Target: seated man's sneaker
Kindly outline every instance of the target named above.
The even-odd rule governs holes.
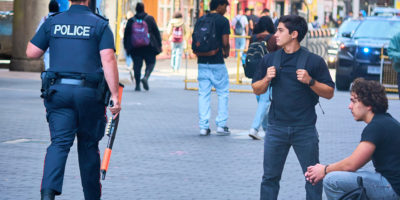
[[[209,128],[207,129],[201,129],[200,132],[200,136],[206,136],[210,135],[211,130]]]
[[[259,136],[258,131],[257,129],[251,128],[249,132],[249,136],[253,139],[256,140],[260,140],[263,139]]]
[[[217,127],[217,135],[222,136],[226,136],[230,135],[231,132],[230,132],[228,127]]]

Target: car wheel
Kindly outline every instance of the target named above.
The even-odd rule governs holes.
[[[337,90],[344,91],[345,91],[349,90],[350,84],[350,80],[348,78],[341,76],[336,75],[336,83],[335,83]]]

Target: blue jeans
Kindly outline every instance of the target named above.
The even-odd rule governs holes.
[[[354,189],[358,188],[357,177],[360,176],[363,178],[363,184],[366,189],[367,195],[370,199],[378,199],[395,200],[399,200],[400,198],[395,192],[391,186],[387,179],[377,172],[361,171],[354,172],[336,171],[334,172],[328,173],[324,179],[324,188],[327,198],[330,200],[338,199],[346,193]]]
[[[272,124],[268,124],[267,129],[267,133],[264,139],[264,173],[262,179],[260,200],[276,200],[278,196],[280,186],[279,183],[284,166],[290,148],[292,145],[304,173],[301,176],[306,172],[308,166],[319,163],[319,145],[318,133],[314,125],[301,127],[289,127],[277,126]],[[322,199],[322,181],[313,187],[308,181],[305,181],[306,197],[307,200]]]
[[[259,95],[256,96],[258,104],[257,109],[251,128],[258,130],[259,130],[260,126],[262,125],[264,131],[268,130],[267,129],[268,116],[268,112],[270,104],[271,103],[269,98],[270,94],[270,90],[266,90],[268,91],[263,94]]]
[[[235,38],[235,49],[240,49],[241,51],[240,50],[241,56],[245,47],[246,42],[246,38]],[[237,54],[236,55],[237,57]]]
[[[215,88],[218,96],[218,114],[216,118],[216,125],[219,127],[225,127],[228,116],[228,108],[229,86],[229,79],[227,70],[225,64],[198,64],[198,71],[199,93],[199,125],[200,129],[205,129],[209,128],[209,119],[211,115],[210,100],[211,91],[213,86]]]
[[[183,49],[183,42],[177,43],[172,42],[171,44],[172,44],[171,61],[171,66],[173,69],[174,70],[179,70],[181,65]]]

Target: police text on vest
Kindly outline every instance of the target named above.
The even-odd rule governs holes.
[[[55,25],[54,32],[53,34],[56,35],[71,36],[84,36],[89,37],[90,35],[90,26],[72,25]]]

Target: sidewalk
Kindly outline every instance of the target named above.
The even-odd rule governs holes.
[[[246,136],[257,107],[254,94],[244,93],[229,93],[229,114],[228,125],[232,132],[231,136],[225,137],[215,136],[215,120],[217,108],[217,95],[212,93],[212,113],[210,121],[211,137],[199,137],[197,104],[198,92],[184,90],[183,76],[184,72],[174,73],[170,72],[168,60],[159,60],[154,73],[150,79],[150,91],[135,92],[133,85],[127,85],[124,90],[120,122],[106,179],[102,183],[103,199],[182,200],[192,199],[197,200],[252,200],[259,199],[259,191],[263,168],[263,141],[255,141]],[[39,73],[21,72],[10,72],[6,70],[0,70],[0,91],[2,95],[0,99],[0,126],[2,130],[0,137],[0,187],[1,199],[39,199],[44,156],[46,149],[50,142],[43,101],[39,97],[40,84]],[[323,164],[335,162],[351,154],[359,142],[364,123],[354,121],[351,114],[347,108],[349,103],[349,92],[336,92],[332,100],[319,99],[325,113],[316,105],[318,117],[317,127],[320,141],[320,159]],[[282,177],[278,200],[297,199],[305,199],[304,178],[295,154],[292,149],[288,156]],[[69,155],[64,181],[63,194],[56,200],[83,199],[76,147],[75,143]],[[389,100],[389,111],[396,119],[400,119],[400,101]],[[108,138],[104,137],[99,144],[102,157]],[[191,74],[195,74],[197,65],[191,60]],[[370,162],[363,169],[372,170]]]

